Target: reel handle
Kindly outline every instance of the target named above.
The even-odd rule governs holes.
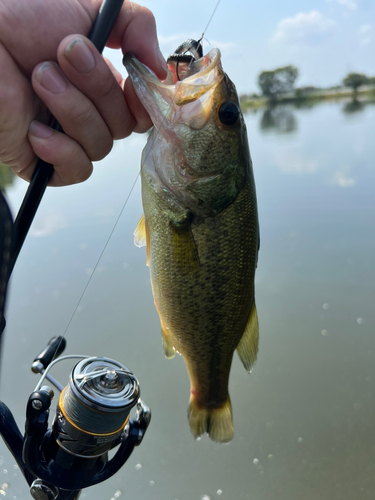
[[[34,360],[32,367],[32,371],[35,373],[41,373],[41,364],[44,371],[54,358],[60,356],[65,349],[66,345],[66,341],[64,337],[60,336],[56,336],[51,338],[47,345],[44,349]]]

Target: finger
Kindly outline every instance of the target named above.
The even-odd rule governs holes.
[[[168,70],[166,62],[160,50],[157,37],[155,19],[151,11],[145,7],[136,4],[132,2],[125,1],[106,45],[112,48],[122,48],[123,53],[130,52],[134,53],[137,58],[155,72],[160,79],[165,79]]]
[[[32,84],[35,91],[61,125],[65,133],[79,143],[86,153],[90,160],[95,161],[104,158],[110,151],[112,147],[112,138],[109,129],[96,108],[90,100],[81,92],[69,82],[57,64],[53,62],[46,62],[39,65],[34,69],[32,77]]]
[[[130,111],[136,121],[136,125],[134,127],[134,132],[143,133],[147,131],[152,125],[152,122],[147,112],[143,106],[141,102],[137,96],[130,78],[125,79],[124,91],[125,97],[127,102],[129,106]]]
[[[40,102],[35,95],[29,82],[19,69],[3,45],[0,43],[0,65],[1,69],[0,88],[0,161],[10,166],[16,174],[24,168],[35,162],[35,155],[27,138],[28,128],[30,121],[34,119],[39,110]]]
[[[123,77],[120,72],[116,69],[112,63],[108,58],[104,57],[104,59],[109,68],[116,80],[119,85],[122,86],[124,80]]]
[[[135,121],[130,112],[126,103],[123,92],[115,77],[101,55],[90,41],[82,36],[72,35],[65,38],[61,43],[58,49],[57,57],[61,68],[71,83],[85,95],[94,105],[107,126],[113,138],[118,139],[126,137],[131,133],[135,125]]]
[[[91,163],[85,152],[79,144],[65,134],[55,131],[51,128],[37,121],[34,121],[30,124],[28,137],[33,149],[39,158],[54,166],[54,172],[49,183],[50,186],[63,186],[83,182],[91,175],[93,168]],[[33,172],[34,166],[21,172],[25,178],[30,179]]]

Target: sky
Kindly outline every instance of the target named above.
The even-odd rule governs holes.
[[[255,2],[250,0],[221,0],[215,13],[205,33],[204,52],[209,51],[211,47],[217,47],[221,50],[224,69],[235,84],[239,94],[261,92],[256,82],[261,72],[292,64],[298,68],[300,74],[295,86],[305,86],[328,87],[340,84],[345,76],[350,72],[359,72],[375,77],[375,0],[264,0]],[[160,46],[165,58],[179,46],[186,38],[199,38],[205,28],[217,4],[217,0],[189,0],[189,2],[178,2],[170,0],[145,0],[138,2],[149,8],[155,16]],[[110,58],[119,67],[121,59],[120,55],[111,54]]]

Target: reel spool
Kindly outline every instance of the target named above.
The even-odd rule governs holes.
[[[80,361],[73,369],[70,375],[69,383],[62,391],[56,410],[56,415],[52,425],[52,433],[58,445],[65,450],[77,456],[86,457],[94,457],[101,456],[115,445],[129,419],[129,413],[140,398],[140,390],[138,380],[124,365],[111,359],[105,358],[93,357]]]

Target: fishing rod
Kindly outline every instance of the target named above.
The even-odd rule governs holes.
[[[9,277],[10,276],[33,220],[49,181],[54,171],[53,165],[48,163],[41,159],[38,159],[31,181],[14,222],[13,235],[13,248],[8,270]],[[124,0],[103,0],[98,14],[89,33],[88,38],[94,45],[101,54],[123,4]],[[64,132],[59,122],[55,119],[52,125],[53,129],[60,132]]]
[[[151,411],[140,398],[140,389],[138,381],[132,372],[119,362],[103,357],[80,355],[61,356],[66,346],[65,337],[53,337],[32,364],[32,371],[42,377],[27,401],[25,433],[21,433],[9,408],[0,400],[0,433],[30,487],[30,494],[36,500],[78,500],[82,489],[99,483],[109,478],[123,466],[136,446],[141,443],[151,418]],[[0,194],[0,336],[5,327],[4,312],[7,283],[53,171],[53,165],[39,159],[29,186],[14,223],[4,197]],[[124,0],[104,0],[88,37],[98,50],[102,52]],[[59,362],[72,359],[80,360],[71,370],[68,382],[65,387],[50,374],[50,370]],[[54,397],[54,390],[49,385],[42,385],[45,379],[61,393],[51,428],[48,424],[51,403]],[[52,129],[63,132],[61,125],[55,120]],[[130,420],[130,411],[136,407],[136,417]],[[108,452],[117,447],[114,456],[109,460]]]

